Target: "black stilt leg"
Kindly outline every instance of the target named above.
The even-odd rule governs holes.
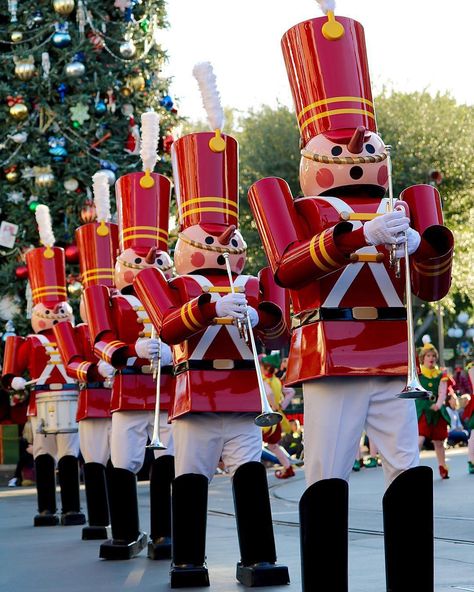
[[[109,477],[109,497],[112,532],[112,538],[101,544],[99,557],[105,559],[130,559],[138,554],[146,544],[146,535],[139,530],[138,500],[135,474],[125,469],[112,468],[108,473]]]
[[[433,474],[430,467],[416,467],[405,471],[396,478],[387,489],[383,499],[386,574],[387,592],[405,592],[409,590],[415,590],[419,592],[434,592],[434,553],[433,530]],[[416,558],[416,569],[412,570],[407,569],[407,562],[410,558]]]
[[[108,527],[110,523],[105,467],[101,464],[92,462],[90,463],[85,463],[83,467],[88,519],[89,525],[82,528],[82,540],[93,540],[108,539]]]
[[[260,462],[249,462],[238,468],[233,477],[233,492],[241,560],[237,565],[236,577],[238,581],[248,587],[281,585],[290,583],[287,566],[276,565],[276,553],[271,511],[265,467]]]
[[[170,455],[165,455],[153,460],[150,472],[150,536],[151,540],[148,543],[148,557],[155,560],[171,558],[171,485],[174,478],[174,457]]]
[[[60,486],[62,507],[61,516],[61,525],[81,525],[86,523],[85,515],[81,512],[79,490],[79,472],[78,459],[71,455],[67,455],[58,460],[58,478]]]
[[[306,489],[300,501],[300,526],[302,577],[302,592],[325,592],[329,589],[339,592],[347,592],[348,588],[348,483],[341,479],[326,479],[315,483]],[[328,574],[325,578],[321,574]]]
[[[172,564],[170,574],[172,588],[191,587],[201,587],[210,585],[207,567],[205,561],[205,549],[207,514],[208,480],[204,475],[196,474],[183,474],[174,480],[172,488]]]
[[[53,526],[59,523],[58,517],[55,515],[56,511],[56,492],[55,469],[55,463],[53,457],[48,454],[43,454],[35,458],[36,489],[37,490],[38,513],[34,518],[34,526]]]

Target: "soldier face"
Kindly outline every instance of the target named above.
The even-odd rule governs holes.
[[[246,244],[239,231],[235,230],[233,234],[222,242],[220,237],[207,233],[200,225],[195,225],[188,228],[181,233],[175,248],[174,258],[176,271],[180,275],[209,270],[226,270],[224,252],[229,252],[229,261],[232,272],[240,274],[244,267],[246,259]]]
[[[345,164],[317,162],[303,156],[300,163],[300,183],[304,196],[335,195],[336,190],[344,188],[350,196],[351,189],[356,189],[363,185],[375,197],[382,197],[388,187],[388,172],[386,159],[379,162],[372,162]],[[306,150],[321,156],[341,158],[374,157],[382,155],[385,151],[385,146],[380,137],[372,132],[367,132],[360,153],[350,153],[347,144],[336,143],[321,134],[311,139],[306,146]]]
[[[134,277],[143,269],[150,267],[155,267],[162,270],[165,275],[168,279],[172,276],[172,261],[167,252],[157,250],[150,252],[146,255],[140,255],[133,249],[126,249],[117,257],[115,268],[115,282],[117,289],[121,290],[127,286],[132,285]]]
[[[61,302],[51,307],[47,307],[42,303],[37,304],[33,307],[32,312],[31,324],[34,331],[36,333],[50,329],[55,325],[62,322],[68,321],[74,323],[74,318],[72,308],[67,302]]]

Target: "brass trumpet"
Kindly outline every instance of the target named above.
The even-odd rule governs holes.
[[[157,356],[154,357],[152,361],[153,373],[153,378],[156,384],[156,395],[154,415],[154,424],[152,438],[150,444],[145,447],[147,448],[157,450],[166,450],[167,448],[161,440],[160,437],[160,392],[161,370],[161,339]],[[154,327],[152,327],[151,336],[152,340],[156,338],[156,331]]]
[[[395,203],[393,193],[392,171],[391,156],[391,145],[386,145],[387,160],[388,182],[388,189],[389,199],[387,203],[387,212],[393,212]],[[400,278],[400,260],[396,256],[396,250],[397,246],[395,244],[390,247],[389,255],[390,267],[394,269],[396,278]]]
[[[250,348],[252,352],[254,361],[262,409],[262,413],[256,417],[254,421],[257,426],[262,427],[269,427],[278,424],[282,419],[282,415],[272,409],[268,401],[261,373],[252,325],[249,314],[247,309],[245,316],[245,320],[242,324],[245,328],[247,336],[250,340]],[[236,294],[232,276],[228,253],[224,253],[225,262],[231,290],[231,293]]]

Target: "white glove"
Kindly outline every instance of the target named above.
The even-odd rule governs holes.
[[[107,379],[113,377],[115,373],[115,368],[111,365],[103,360],[98,361],[97,369],[98,371],[101,376]]]
[[[371,220],[365,223],[363,227],[364,236],[367,243],[371,245],[391,244],[399,244],[405,241],[403,233],[409,228],[410,219],[405,214],[404,210],[394,210],[396,211],[386,213]]]
[[[229,317],[243,319],[246,311],[247,301],[244,293],[230,293],[220,299],[216,304],[216,313],[218,317]]]
[[[250,322],[253,329],[256,325],[257,325],[259,321],[259,317],[258,313],[253,307],[249,306],[248,305],[247,309],[250,320]]]
[[[15,390],[19,391],[20,390],[24,390],[27,381],[24,378],[20,377],[14,377],[11,383],[11,387]]]
[[[172,364],[173,360],[172,352],[170,347],[166,344],[162,342],[161,345],[161,366],[168,366]]]
[[[406,233],[408,245],[408,254],[411,255],[417,250],[421,240],[420,234],[415,230],[409,227]],[[396,257],[400,259],[405,256],[405,251],[404,246],[405,240],[399,245],[397,247],[396,252]],[[385,245],[389,248],[390,248],[390,245]]]
[[[138,357],[141,358],[151,359],[157,355],[159,350],[159,339],[143,338],[139,338],[135,343],[135,349]]]

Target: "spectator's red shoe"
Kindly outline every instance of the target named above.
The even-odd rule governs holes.
[[[439,472],[442,479],[449,479],[449,474],[448,467],[446,466],[440,465],[439,468]]]
[[[280,479],[286,479],[295,476],[295,473],[292,466],[288,466],[290,467],[281,469],[275,471],[275,476]]]

